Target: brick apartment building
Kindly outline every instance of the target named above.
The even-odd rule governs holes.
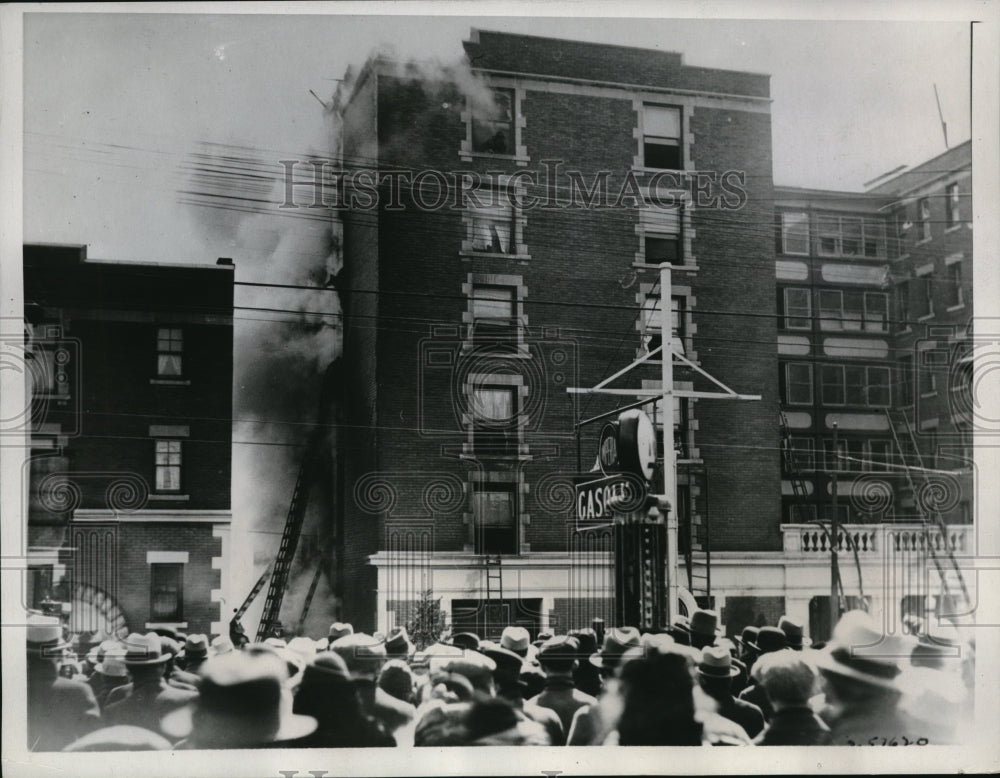
[[[968,141],[916,167],[881,176],[863,193],[776,187],[776,260],[779,373],[784,441],[789,455],[783,461],[782,502],[786,553],[801,557],[795,589],[810,601],[810,619],[815,633],[824,634],[829,600],[821,573],[829,554],[822,524],[832,518],[835,491],[837,518],[857,547],[841,542],[841,575],[848,599],[864,595],[900,613],[936,608],[945,589],[912,571],[938,563],[950,568],[949,551],[959,557],[971,552],[975,484],[972,471],[971,338],[972,309],[971,146]],[[946,521],[949,531],[923,538],[924,526]],[[895,592],[884,587],[894,571],[904,587]],[[959,591],[952,575],[951,592]]]
[[[208,266],[88,260],[85,246],[29,245],[24,246],[24,293],[29,342],[33,418],[28,476],[29,606],[41,607],[46,600],[68,603],[72,631],[119,635],[162,627],[205,633],[226,632],[220,611],[221,570],[228,550],[231,475],[233,335],[233,263]]]
[[[637,400],[637,396],[569,395],[568,387],[592,387],[650,349],[658,337],[659,263],[671,262],[674,331],[686,357],[740,393],[762,396],[755,402],[679,397],[673,415],[678,456],[678,510],[693,595],[705,595],[704,546],[711,541],[713,599],[736,629],[762,615],[756,592],[745,588],[737,562],[752,553],[782,554],[777,376],[769,76],[688,66],[673,53],[474,30],[464,45],[474,78],[458,72],[433,80],[424,70],[373,58],[338,94],[345,172],[372,169],[380,181],[378,206],[343,208],[344,264],[338,282],[345,310],[344,365],[350,402],[340,456],[345,465],[339,526],[343,616],[366,630],[404,623],[420,593],[433,588],[453,626],[489,633],[517,620],[532,629],[578,627],[598,615],[611,623],[612,576],[607,537],[574,529],[573,477],[595,462],[600,424],[583,426],[577,442],[577,422]],[[659,387],[660,367],[653,361],[614,384],[624,389]],[[676,368],[676,388],[696,392],[715,388],[691,370]],[[592,193],[603,175],[610,195],[585,207],[558,205]],[[781,615],[783,603],[766,602],[766,617]],[[479,196],[443,206],[459,190]]]

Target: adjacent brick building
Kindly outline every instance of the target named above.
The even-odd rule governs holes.
[[[435,74],[382,59],[370,60],[339,94],[345,173],[373,170],[367,184],[355,177],[344,191],[357,200],[343,210],[344,266],[338,282],[345,310],[344,361],[350,407],[341,453],[345,463],[343,616],[370,630],[404,622],[419,593],[432,587],[454,624],[488,633],[513,620],[534,629],[575,627],[599,615],[610,622],[611,575],[605,537],[574,531],[573,475],[592,469],[601,425],[576,424],[638,398],[568,394],[568,387],[592,387],[648,350],[658,339],[659,263],[672,263],[672,307],[676,335],[686,357],[739,392],[762,397],[745,403],[693,397],[679,399],[673,415],[679,464],[678,509],[694,594],[708,594],[693,570],[703,568],[707,525],[712,549],[738,558],[749,551],[780,553],[780,484],[773,240],[769,228],[773,215],[769,81],[765,75],[690,67],[675,53],[476,31],[465,45],[471,70]],[[658,387],[660,367],[653,362],[614,383],[623,390]],[[693,393],[717,388],[687,368],[676,369],[676,387]],[[371,180],[381,183],[373,205]]]
[[[25,468],[29,491],[28,537],[30,562],[29,605],[39,608],[46,599],[69,603],[72,631],[119,634],[167,626],[189,632],[224,633],[220,610],[221,572],[227,551],[231,513],[232,376],[233,366],[233,265],[175,265],[91,260],[83,246],[26,245],[24,249],[24,288],[33,398],[32,455]]]

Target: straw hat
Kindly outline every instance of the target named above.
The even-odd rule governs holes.
[[[252,747],[260,744],[302,738],[312,733],[318,726],[316,718],[292,713],[292,694],[285,684],[285,669],[280,657],[264,652],[256,653],[233,652],[208,659],[203,668],[198,698],[192,703],[169,713],[161,721],[162,731],[174,738],[191,737],[193,744],[211,747]]]
[[[125,663],[126,657],[126,650],[122,647],[112,648],[105,653],[103,660],[95,665],[94,672],[99,673],[104,676],[120,678],[128,675],[127,667]]]
[[[903,671],[898,660],[909,656],[909,649],[899,640],[879,629],[872,618],[865,611],[855,610],[844,614],[836,626],[830,641],[822,650],[813,652],[814,663],[823,673],[830,673],[869,685],[885,689],[898,690],[897,676]]]
[[[502,648],[515,653],[522,657],[527,655],[528,649],[531,644],[530,635],[526,628],[518,626],[508,626],[502,631],[500,644]]]
[[[622,656],[628,649],[640,646],[640,636],[638,630],[633,627],[623,627],[619,628],[610,628],[606,630],[603,645],[600,651],[592,655],[589,661],[596,667],[614,669],[621,661]]]
[[[70,643],[64,639],[62,623],[58,617],[35,614],[30,614],[27,618],[26,651],[34,655],[53,656],[62,654],[65,648],[69,647]]]
[[[163,650],[163,645],[161,636],[154,632],[149,632],[144,635],[137,633],[130,634],[124,642],[126,653],[124,660],[127,666],[147,666],[164,664],[171,659],[171,655]]]
[[[732,658],[730,651],[723,647],[707,646],[702,649],[701,660],[696,669],[701,676],[712,678],[733,678],[740,674],[739,668],[733,665]]]

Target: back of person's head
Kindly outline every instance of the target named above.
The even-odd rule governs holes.
[[[392,696],[407,703],[412,703],[414,699],[414,676],[406,662],[401,659],[395,658],[387,661],[381,668],[377,682],[379,687]]]
[[[802,659],[802,654],[794,651],[779,651],[763,655],[755,665],[755,671],[771,702],[776,708],[805,705],[813,695],[816,687],[816,674],[812,666]]]
[[[539,647],[538,656],[538,662],[545,674],[571,674],[577,663],[577,657],[580,646],[578,639],[573,636],[555,636],[548,640]]]
[[[679,646],[677,651],[666,650],[632,649],[623,658],[619,676],[621,681],[622,711],[617,727],[620,745],[696,745],[701,743],[702,727],[695,717],[693,658]]]

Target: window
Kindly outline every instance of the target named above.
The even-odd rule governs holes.
[[[516,422],[517,407],[516,398],[517,386],[475,386],[472,392],[472,409],[475,422],[478,427],[489,429],[496,429],[510,426]]]
[[[905,280],[899,282],[895,290],[895,295],[897,315],[898,329],[903,330],[909,329],[910,325],[910,282]]]
[[[924,198],[918,201],[918,214],[920,225],[920,240],[925,241],[930,240],[932,236],[931,227],[930,202],[928,198]]]
[[[909,406],[913,404],[913,359],[912,355],[906,354],[899,357],[899,401],[902,406]]]
[[[871,407],[888,407],[890,398],[890,370],[884,367],[849,365],[823,365],[820,372],[821,400],[824,405],[855,405]]]
[[[960,210],[960,201],[959,188],[957,183],[948,186],[946,190],[947,194],[947,204],[946,208],[947,220],[947,224],[949,228],[954,227],[959,225],[961,217]]]
[[[872,407],[889,407],[891,394],[890,388],[891,370],[887,367],[866,366],[864,370],[863,377],[864,383],[861,389],[860,403]]]
[[[834,441],[828,438],[823,440],[824,450],[824,468],[828,471],[842,471],[852,469],[849,457],[848,441],[839,437],[837,441],[836,454],[834,448]]]
[[[877,258],[885,256],[885,228],[882,222],[871,221],[856,217],[827,216],[817,217],[818,253],[825,256],[839,256]]]
[[[475,533],[475,554],[515,554],[518,550],[515,492],[511,489],[477,489],[472,496],[472,504]]]
[[[930,274],[926,274],[913,280],[915,296],[913,302],[912,314],[919,320],[933,315],[934,311],[933,305],[932,286],[932,278]]]
[[[920,351],[920,366],[918,378],[919,384],[919,389],[921,396],[926,396],[937,392],[937,372],[941,367],[942,359],[947,360],[947,356],[938,349],[929,348]]]
[[[516,253],[515,228],[515,214],[513,204],[502,202],[504,198],[500,197],[501,202],[485,204],[469,204],[472,224],[472,251],[508,254]]]
[[[820,370],[821,392],[821,402],[825,405],[842,405],[846,404],[845,373],[845,367],[838,365],[823,365]]]
[[[472,147],[473,152],[507,155],[515,154],[514,142],[515,138],[514,125],[514,89],[496,88],[492,90],[492,105],[480,111],[482,115],[478,117],[474,111],[471,123]]]
[[[812,504],[794,503],[788,506],[788,522],[794,524],[805,524],[817,521],[817,506]]]
[[[815,459],[813,438],[805,437],[793,437],[788,438],[788,460],[786,464],[786,470],[790,472],[810,471],[815,469]]]
[[[183,620],[183,564],[177,563],[155,563],[150,565],[150,619],[155,622],[177,622]]]
[[[643,259],[646,264],[654,264],[669,263],[675,265],[685,265],[681,228],[681,209],[675,208],[651,207],[639,211],[643,237]]]
[[[516,291],[514,287],[503,286],[474,285],[472,295],[472,313],[474,322],[487,321],[494,323],[512,323],[516,315]]]
[[[788,329],[811,329],[811,319],[812,315],[810,290],[802,288],[787,288],[783,290],[784,312],[784,326]]]
[[[179,377],[183,375],[182,368],[183,334],[181,328],[158,328],[157,335],[157,375],[168,377]]]
[[[820,290],[819,295],[819,319],[820,329],[824,331],[842,330],[843,325],[842,317],[843,313],[843,292],[835,290]]]
[[[648,352],[662,345],[662,308],[659,295],[648,295],[643,303],[640,315],[640,325],[642,336],[642,347]],[[674,351],[683,354],[685,349],[684,342],[685,335],[684,316],[686,301],[684,297],[676,296],[671,298],[671,318],[672,334]]]
[[[657,105],[643,104],[643,166],[649,168],[683,170],[683,162],[681,138],[681,112],[679,108]]]
[[[786,254],[803,255],[809,255],[809,217],[807,213],[797,212],[782,212],[781,217],[781,251]]]
[[[689,405],[688,398],[674,396],[673,401],[673,408],[672,419],[675,455],[678,460],[683,460],[691,458],[689,448]],[[657,456],[662,456],[663,399],[657,399],[653,405],[650,419],[657,430]],[[656,386],[660,386],[659,382],[654,382]]]
[[[785,402],[792,405],[802,405],[813,404],[813,368],[811,364],[805,363],[787,363],[785,367]]]
[[[962,264],[960,260],[946,265],[945,292],[945,303],[947,307],[953,307],[963,305],[962,278]]]
[[[864,332],[888,333],[888,295],[884,293],[863,292],[864,308]]]
[[[181,440],[156,440],[155,445],[155,487],[157,491],[179,491],[181,487],[181,466],[182,462],[181,447]]]
[[[892,450],[891,441],[887,440],[870,440],[865,443],[865,458],[866,462],[865,469],[874,472],[883,472],[890,471],[892,462]]]

